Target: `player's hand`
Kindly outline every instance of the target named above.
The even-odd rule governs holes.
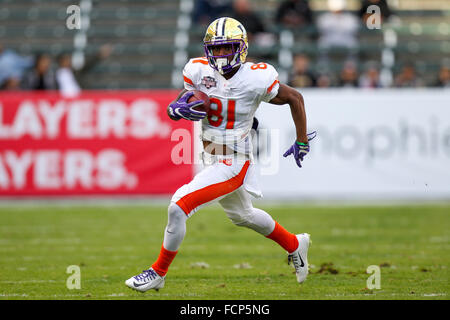
[[[169,105],[168,110],[170,114],[173,119],[178,120],[182,118],[188,120],[194,121],[198,121],[206,117],[207,113],[203,111],[195,110],[194,107],[204,104],[204,100],[199,100],[189,103],[187,102],[194,93],[192,92],[186,92],[181,98],[173,102]]]
[[[309,144],[309,140],[310,141],[316,137],[316,131],[314,131],[308,134],[307,133],[308,143],[301,143],[297,141],[295,141],[293,145],[283,154],[283,157],[286,157],[292,154],[294,154],[293,155],[298,167],[302,168],[301,162],[310,150]]]

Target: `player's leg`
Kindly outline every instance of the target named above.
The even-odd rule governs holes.
[[[243,186],[234,192],[228,195],[219,201],[227,216],[235,225],[249,228],[265,236],[266,236],[272,232],[275,226],[275,222],[270,215],[263,211],[253,207],[250,196],[245,190]]]
[[[171,202],[168,208],[168,222],[164,234],[164,239],[157,260],[153,263],[151,267],[156,273],[162,277],[164,277],[168,271],[170,265],[174,259],[183,240],[186,232],[186,221],[188,217],[180,207],[175,202]]]
[[[164,286],[166,273],[168,272],[169,267],[174,259],[183,240],[186,232],[186,221],[188,217],[180,207],[176,203],[171,202],[168,208],[168,222],[164,234],[164,239],[157,259],[148,270],[145,270],[140,274],[129,279],[125,282],[127,286],[136,290],[144,292],[150,289],[159,289]]]
[[[277,222],[266,212],[264,210],[253,207],[250,196],[243,186],[233,193],[228,195],[219,201],[225,212],[233,223],[238,226],[243,226],[251,229],[276,242],[288,252],[293,252],[298,246],[298,241],[295,234],[289,232]]]
[[[201,172],[188,184],[180,188],[173,196],[168,211],[168,223],[165,230],[164,239],[160,254],[157,260],[151,267],[160,275],[165,276],[171,263],[177,252],[184,238],[186,231],[186,220],[201,208],[209,204],[214,200],[218,200],[237,189],[243,182],[248,166],[244,164],[239,171],[234,171],[220,163],[208,167]]]
[[[174,259],[183,240],[186,232],[186,220],[202,207],[220,199],[240,187],[243,183],[249,165],[249,161],[242,164],[234,164],[230,166],[220,163],[207,167],[194,177],[192,181],[178,189],[173,196],[168,209],[168,223],[165,229],[164,238],[159,255],[157,259],[150,269],[144,271],[140,275],[132,277],[125,282],[127,286],[140,291],[146,291],[150,289],[158,289],[163,287],[165,277],[170,265]]]
[[[261,234],[267,238],[273,240],[289,253],[288,258],[293,261],[294,269],[295,267],[298,282],[303,282],[306,278],[308,272],[307,267],[307,253],[310,242],[308,234],[302,234],[296,235],[288,231],[271,217],[268,213],[261,209],[253,207],[250,196],[243,186],[239,189],[223,198],[219,202],[230,219],[235,225],[249,228]]]

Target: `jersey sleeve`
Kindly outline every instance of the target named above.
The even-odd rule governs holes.
[[[195,83],[196,79],[196,71],[191,59],[185,66],[183,70],[183,74],[184,88],[187,90],[192,90],[196,89]]]
[[[200,57],[198,58],[194,58],[190,59],[188,63],[185,66],[183,70],[183,74],[184,88],[187,90],[192,90],[197,89],[200,84],[200,79],[202,71],[202,67],[209,64],[205,57]]]
[[[268,102],[274,98],[278,94],[279,86],[278,73],[274,67],[270,64],[266,64],[267,68],[262,70],[261,81],[261,101]]]

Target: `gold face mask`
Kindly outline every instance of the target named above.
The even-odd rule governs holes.
[[[203,40],[206,57],[211,67],[222,74],[225,74],[229,72],[234,68],[245,62],[248,50],[248,40],[246,30],[240,22],[232,18],[226,17],[222,17],[212,22],[207,29]],[[220,55],[214,55],[213,49],[219,46],[231,46],[231,53]]]

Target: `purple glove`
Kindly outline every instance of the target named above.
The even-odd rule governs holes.
[[[173,102],[169,105],[168,110],[170,114],[173,119],[178,120],[182,118],[188,120],[194,121],[198,121],[206,117],[207,113],[203,111],[199,111],[194,109],[194,107],[204,104],[204,100],[199,100],[189,103],[187,102],[194,93],[192,92],[186,92],[181,98]]]
[[[302,168],[301,164],[301,160],[302,162],[305,155],[310,151],[309,142],[311,140],[315,138],[316,136],[316,131],[314,131],[308,134],[307,133],[308,142],[307,144],[296,141],[295,142],[283,155],[283,157],[287,157],[291,154],[293,154],[298,167]]]

